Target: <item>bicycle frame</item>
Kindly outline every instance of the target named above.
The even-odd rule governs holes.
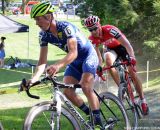
[[[115,69],[119,72],[120,84],[127,84],[125,85],[127,89],[127,91],[130,97],[132,102],[135,103],[135,101],[133,93],[130,82],[131,78],[129,75],[129,73],[127,69],[127,64],[129,64],[129,63],[128,61],[124,61],[124,62],[119,59],[116,60],[116,61],[112,66],[106,67],[103,68],[102,71],[108,70],[112,68],[117,68]],[[104,78],[102,73],[99,73],[101,74],[97,74],[101,77],[101,79],[105,81],[105,78]]]
[[[61,105],[63,101],[67,107],[68,107],[70,111],[76,115],[76,117],[80,122],[82,124],[89,130],[93,130],[93,128],[87,123],[86,122],[81,115],[74,107],[72,103],[67,99],[63,93],[59,91],[58,87],[54,87],[54,93],[55,97],[54,97],[53,101],[56,101],[57,105],[56,103],[57,111],[58,116],[60,116],[61,110]]]
[[[127,69],[127,66],[124,64],[122,67],[121,65],[115,68],[118,70],[120,79],[120,84],[125,83],[126,83],[127,87],[126,85],[127,88],[127,91],[130,97],[132,102],[135,103],[135,101],[133,93],[130,82],[131,78],[129,75],[129,73]]]
[[[64,102],[65,104],[69,109],[73,114],[74,112],[74,114],[80,123],[84,125],[87,130],[93,130],[93,128],[87,123],[86,122],[81,115],[74,107],[72,103],[66,98],[64,94],[60,91],[59,90],[57,87],[54,87],[54,93],[55,97],[54,97],[53,101],[56,101],[57,112],[58,116],[60,116],[61,110],[61,103]],[[115,114],[114,113],[109,107],[101,98],[94,89],[95,94],[98,96],[99,100],[101,100],[113,115],[114,115],[115,119],[112,123],[112,124],[109,124],[105,126],[105,129],[109,127],[111,125],[115,123],[115,122],[119,120]],[[105,120],[107,121],[107,120],[103,114],[102,110],[100,111]]]

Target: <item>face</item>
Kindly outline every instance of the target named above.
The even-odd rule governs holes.
[[[97,26],[91,29],[88,29],[90,32],[92,36],[96,37],[100,37],[101,30],[100,26]]]
[[[38,25],[43,31],[47,31],[49,28],[51,20],[49,17],[41,16],[37,16],[36,18],[35,16],[36,25]]]

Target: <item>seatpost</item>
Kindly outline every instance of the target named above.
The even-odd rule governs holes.
[[[119,74],[120,84],[123,83],[125,83],[125,64],[124,66],[120,65],[117,67],[116,68]],[[121,61],[119,60],[116,62],[121,63]]]

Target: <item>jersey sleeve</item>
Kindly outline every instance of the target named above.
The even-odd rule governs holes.
[[[39,34],[39,43],[41,47],[46,46],[48,46],[47,38],[47,34],[46,33],[41,31]]]
[[[117,38],[121,37],[122,34],[120,30],[114,26],[112,26],[109,31],[110,36],[116,39],[119,39]]]
[[[91,36],[89,36],[89,40],[90,40],[94,47],[99,47],[100,43],[101,42]]]
[[[76,33],[74,29],[71,25],[69,25],[65,27],[64,30],[64,34],[66,35],[67,39],[76,37]]]

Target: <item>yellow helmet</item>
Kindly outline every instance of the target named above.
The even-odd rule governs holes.
[[[31,10],[30,16],[32,17],[30,18],[35,18],[37,16],[42,16],[50,12],[51,13],[55,12],[54,11],[54,9],[51,3],[49,2],[41,2],[43,3],[39,3],[33,6]]]

